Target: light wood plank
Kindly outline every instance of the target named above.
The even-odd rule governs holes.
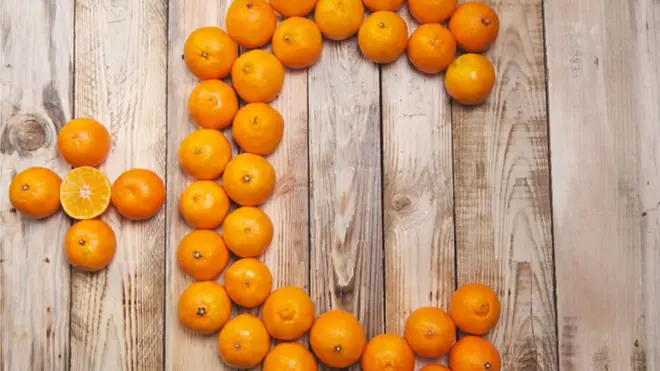
[[[365,328],[369,338],[383,331],[384,327],[381,180],[381,160],[379,93],[379,72],[377,66],[361,58],[355,37],[341,42],[325,41],[322,58],[309,70],[309,145],[310,167],[311,293],[316,306],[317,315],[333,308],[340,308],[355,314]]]
[[[382,68],[383,164],[384,196],[383,200],[384,222],[386,309],[386,331],[403,335],[406,317],[414,310],[422,306],[437,306],[447,310],[449,300],[455,288],[454,265],[454,235],[451,112],[450,100],[444,91],[443,80],[444,75],[426,75],[415,70],[404,53],[398,61]],[[398,12],[407,21],[410,34],[418,25],[406,9]],[[439,361],[417,358],[417,368]]]
[[[578,3],[560,0],[547,2],[546,15],[553,192],[558,308],[560,363],[563,370],[652,370],[660,367],[660,323],[657,316],[660,257],[660,227],[659,218],[660,178],[660,96],[658,92],[660,52],[660,5],[657,1],[643,0],[630,2],[585,0]]]
[[[112,182],[125,170],[135,167],[151,169],[164,178],[166,165],[166,106],[167,5],[164,0],[133,1],[129,0],[78,0],[76,4],[75,43],[75,115],[94,117],[109,128],[114,143],[107,161],[101,168]],[[134,223],[123,219],[112,209],[103,218],[113,227],[118,239],[118,250],[114,260],[107,270],[97,274],[76,273],[72,275],[71,340],[71,367],[76,370],[120,369],[125,370],[154,370],[163,368],[163,331],[165,216],[164,210],[151,220]]]
[[[69,267],[61,243],[70,221],[61,212],[43,220],[32,220],[13,209],[7,196],[10,182],[15,174],[31,166],[45,166],[64,176],[68,168],[58,157],[56,146],[57,131],[72,117],[73,0],[49,0],[37,1],[3,0],[0,4],[0,195],[0,303],[0,370],[68,370],[69,336]]]
[[[557,370],[555,310],[547,129],[542,12],[542,2],[538,0],[499,0],[492,2],[500,18],[499,38],[486,54],[495,64],[497,80],[494,90],[485,105],[474,108],[453,104],[457,266],[458,285],[474,280],[495,288],[502,302],[500,322],[489,337],[502,353],[504,370]]]

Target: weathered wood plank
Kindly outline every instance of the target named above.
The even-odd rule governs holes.
[[[36,1],[4,0],[0,2],[0,195],[0,312],[0,370],[68,370],[69,336],[69,267],[62,249],[62,241],[70,222],[61,212],[43,220],[33,220],[16,212],[12,207],[7,196],[10,182],[15,174],[31,166],[45,166],[64,176],[69,167],[57,157],[56,140],[58,130],[72,116],[73,69],[73,0],[52,0]]]
[[[495,288],[502,302],[502,313],[498,326],[489,336],[503,355],[503,367],[507,370],[557,370],[555,310],[547,129],[543,36],[542,4],[540,0],[491,1],[500,17],[499,38],[486,54],[495,64],[497,81],[489,100],[481,107],[469,108],[453,103],[454,160],[456,219],[457,276],[459,285],[472,281],[482,282]]]
[[[660,95],[657,88],[660,83],[660,3],[650,0],[628,2],[588,0],[577,4],[561,0],[552,0],[546,6],[547,53],[548,57],[551,151],[557,284],[560,363],[563,370],[653,370],[660,366],[660,325],[656,309],[660,303],[657,269],[660,265],[660,126]]]
[[[412,311],[422,306],[439,306],[447,311],[449,299],[455,288],[454,265],[454,239],[451,111],[450,100],[443,88],[443,75],[426,75],[415,70],[404,53],[398,61],[382,68],[383,176],[383,187],[386,307],[386,331],[393,333],[403,334],[406,319]],[[407,22],[411,33],[417,25],[406,9],[398,12]],[[418,369],[430,361],[418,357],[417,363]]]
[[[75,116],[92,116],[109,128],[114,144],[107,161],[101,168],[113,182],[123,171],[135,167],[151,169],[164,178],[166,165],[166,106],[167,5],[165,0],[117,1],[78,0],[76,4],[75,41]],[[123,219],[112,209],[103,217],[114,229],[118,239],[118,249],[114,261],[107,270],[97,274],[76,273],[72,275],[71,332],[71,369],[82,370],[118,369],[127,370],[152,370],[163,368],[163,331],[165,216],[164,210],[149,221],[131,222]]]
[[[379,76],[378,67],[362,58],[354,38],[340,42],[325,41],[322,58],[309,70],[309,139],[310,173],[311,289],[317,315],[333,308],[340,308],[356,314],[370,337],[382,332],[384,328],[381,180],[381,156],[379,94]]]

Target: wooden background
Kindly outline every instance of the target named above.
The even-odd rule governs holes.
[[[319,312],[338,307],[355,312],[371,336],[382,331],[401,332],[406,314],[420,305],[445,305],[456,286],[475,279],[495,287],[504,304],[499,326],[489,335],[503,354],[505,370],[660,370],[660,2],[651,0],[491,0],[501,18],[500,38],[487,54],[495,63],[498,82],[487,104],[471,110],[451,102],[444,93],[442,76],[426,77],[414,71],[405,58],[380,68],[361,58],[355,39],[339,43],[326,41],[322,59],[308,71],[288,72],[283,92],[274,103],[286,119],[285,140],[270,158],[278,173],[277,193],[265,207],[276,226],[276,239],[264,258],[272,270],[276,286],[294,284],[309,290]],[[179,240],[189,230],[178,213],[176,199],[190,179],[178,169],[175,148],[193,128],[186,111],[186,99],[195,82],[181,58],[183,42],[192,30],[203,25],[222,25],[229,0],[0,0],[0,329],[2,370],[224,370],[215,349],[216,337],[192,336],[179,325],[175,310],[178,296],[190,280],[177,268],[174,257]],[[57,156],[54,139],[59,128],[72,117],[91,115],[109,127],[113,141],[112,153],[102,168],[112,181],[125,169],[142,166],[156,171],[167,181],[168,205],[156,218],[139,224],[123,220],[113,211],[104,216],[119,236],[119,250],[113,265],[100,274],[73,272],[66,263],[61,241],[71,222],[61,213],[42,222],[27,220],[9,206],[8,184],[15,173],[31,165],[45,165],[64,175],[68,168]],[[400,14],[413,24],[406,10]]]

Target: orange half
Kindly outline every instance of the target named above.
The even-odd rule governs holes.
[[[95,168],[87,166],[83,166],[71,170],[66,176],[62,182],[60,190],[60,199],[63,210],[71,217],[78,220],[83,220],[95,218],[104,213],[109,206],[111,198],[111,184],[105,175],[99,170]]]

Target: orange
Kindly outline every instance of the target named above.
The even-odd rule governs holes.
[[[65,236],[65,250],[67,258],[70,264],[78,269],[86,271],[98,271],[103,269],[109,265],[115,256],[116,250],[116,236],[112,229],[106,222],[96,219],[78,221],[70,227]]]
[[[202,229],[215,229],[221,225],[229,210],[230,203],[226,193],[221,186],[212,181],[196,181],[187,186],[182,193],[179,202],[180,211],[183,217],[193,228]]]
[[[443,26],[439,24],[423,24],[415,29],[409,39],[407,52],[409,60],[419,70],[425,73],[434,74],[444,71],[452,62],[456,53],[456,44],[450,32]]]
[[[199,82],[190,94],[188,101],[188,108],[189,114],[193,121],[203,128],[214,129],[222,129],[230,125],[238,109],[238,98],[233,88],[226,83],[220,80],[211,79]]]
[[[223,186],[228,195],[233,201],[242,206],[256,206],[265,202],[271,195],[275,189],[276,179],[275,169],[272,166],[264,157],[248,153],[242,153],[230,161],[227,165],[223,174],[222,180]]]
[[[193,132],[186,136],[180,144],[178,151],[178,160],[180,165],[185,172],[196,179],[203,180],[211,180],[220,176],[232,156],[232,149],[230,144],[221,131],[210,129],[202,129]]]
[[[456,9],[457,4],[457,0],[408,0],[408,8],[412,16],[421,24],[434,23],[440,23],[449,19]]]
[[[465,2],[459,6],[451,17],[449,23],[449,29],[454,36],[458,46],[465,52],[475,53],[482,52],[489,48],[496,39],[499,31],[499,19],[494,9],[487,4],[476,2]]]
[[[284,121],[282,116],[276,109],[269,105],[264,103],[250,103],[241,108],[236,115],[232,127],[232,137],[243,151],[264,156],[273,152],[278,146],[283,138],[284,126]]]
[[[436,358],[448,353],[456,340],[456,327],[451,319],[443,309],[434,307],[421,307],[412,312],[407,319],[405,325],[404,337],[410,345],[413,351],[419,356],[429,358]]]
[[[61,128],[57,138],[57,145],[59,153],[66,162],[74,167],[85,166],[97,166],[104,162],[110,150],[111,144],[110,134],[106,128],[96,120],[89,118],[79,118],[70,121]]]
[[[60,199],[63,210],[71,217],[79,220],[92,219],[97,217],[104,213],[110,204],[111,198],[111,186],[109,181],[105,175],[99,170],[95,168],[87,166],[82,166],[72,170],[67,174],[62,182],[60,189]]]
[[[305,16],[311,12],[314,8],[318,0],[270,0],[270,6],[277,12],[286,17],[300,17]]]
[[[501,357],[497,350],[487,339],[476,336],[465,336],[456,343],[449,353],[449,366],[451,370],[458,371],[501,371]]]
[[[10,184],[9,189],[9,199],[15,209],[33,218],[38,219],[47,217],[55,213],[60,208],[60,187],[62,180],[57,174],[48,168],[40,167],[32,167],[22,171],[15,175]]]
[[[365,10],[362,0],[318,0],[315,10],[314,19],[324,36],[332,40],[344,40],[356,34],[359,30],[364,18]]]
[[[184,51],[183,56],[186,64],[191,73],[201,80],[214,79],[223,79],[229,75],[231,67],[238,56],[238,46],[229,36],[226,32],[218,27],[213,26],[199,27],[189,35],[184,44]]]
[[[258,48],[268,43],[271,39],[277,24],[277,15],[268,3],[264,0],[234,0],[231,4],[227,11],[225,24],[229,35],[240,45],[248,49]]]
[[[450,369],[445,366],[437,364],[430,364],[421,368],[419,371],[451,371]]]
[[[402,7],[404,0],[363,0],[364,5],[373,12],[382,11],[395,11]]]
[[[500,314],[500,302],[495,292],[488,286],[478,283],[467,283],[458,288],[452,296],[449,307],[450,316],[458,328],[467,333],[478,335],[482,335],[488,332],[497,324]]]
[[[314,305],[309,295],[301,289],[293,286],[286,286],[277,289],[267,298],[262,309],[262,317],[266,328],[272,337],[279,340],[291,341],[299,338],[312,327],[314,319]]]
[[[231,251],[238,257],[256,257],[262,254],[270,244],[273,238],[273,223],[267,214],[261,209],[254,207],[239,207],[230,213],[226,218],[223,224],[223,232],[226,244]]]
[[[318,367],[315,359],[312,353],[303,346],[297,343],[279,343],[269,352],[264,361],[262,371],[317,371]]]
[[[415,367],[415,357],[413,351],[405,340],[401,336],[390,334],[380,334],[371,339],[367,344],[361,358],[361,367],[363,371],[379,371],[383,370],[400,371],[413,371]]]
[[[360,28],[358,35],[358,44],[364,56],[373,62],[383,64],[389,63],[394,61],[405,51],[408,40],[408,28],[404,20],[396,13],[389,11],[378,11],[368,16]]]
[[[258,365],[266,356],[269,351],[271,339],[262,322],[256,317],[246,314],[241,314],[227,322],[220,332],[218,339],[218,351],[224,363],[233,368],[244,369],[252,368]]]
[[[270,293],[272,288],[272,276],[270,270],[265,264],[254,258],[247,258],[238,260],[229,266],[225,272],[224,276],[224,280],[228,295],[234,303],[243,307],[250,308],[254,308],[262,304],[266,299]]]
[[[464,105],[478,105],[484,103],[490,94],[495,84],[495,70],[491,62],[484,55],[468,53],[460,56],[453,61],[448,68],[445,75],[445,87],[451,98]]]
[[[281,22],[278,26],[274,34],[272,41],[272,47],[274,55],[287,67],[297,69],[306,68],[314,64],[319,58],[322,52],[323,40],[321,32],[317,24],[308,19],[300,17],[292,17]]]
[[[284,81],[284,68],[282,64],[273,54],[263,50],[258,49],[249,51],[241,55],[237,60],[232,69],[232,82],[239,96],[247,103],[264,102],[268,102],[274,100],[279,94],[282,88]]]
[[[352,365],[359,360],[366,343],[366,335],[362,326],[352,314],[339,309],[335,309],[322,314],[315,320],[310,331],[310,344],[312,349],[316,355],[322,362],[331,367],[342,368]]]
[[[197,281],[213,280],[218,277],[227,265],[229,260],[229,252],[222,238],[217,232],[210,230],[195,230],[186,235],[179,244],[177,251],[177,261],[179,266],[184,272]]]
[[[178,304],[178,316],[180,321],[183,326],[199,334],[211,334],[220,330],[229,319],[231,312],[231,302],[224,288],[216,282],[212,281],[203,281],[190,284],[184,291],[180,297]]]
[[[113,205],[118,212],[126,218],[136,220],[142,220],[150,218],[156,215],[162,207],[166,197],[166,189],[163,180],[153,171],[146,169],[135,168],[126,171],[119,176],[112,185],[111,194],[111,198]]]

